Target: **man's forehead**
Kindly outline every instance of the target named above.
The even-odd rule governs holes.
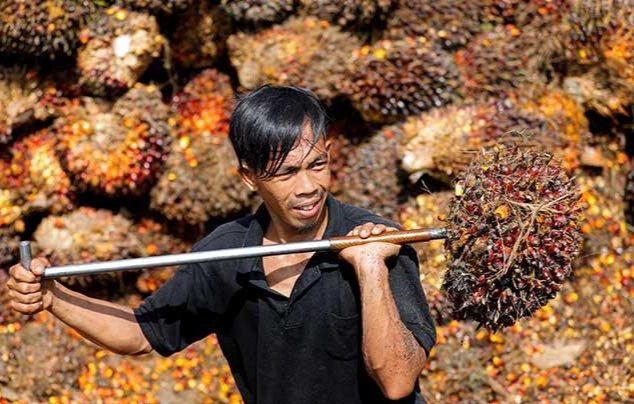
[[[309,160],[326,154],[326,143],[322,136],[320,136],[316,143],[313,139],[302,136],[295,145],[284,160],[281,167],[288,166],[295,166],[300,164],[305,160]]]

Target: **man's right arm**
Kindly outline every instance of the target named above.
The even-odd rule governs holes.
[[[49,280],[45,281],[40,280],[45,268],[49,265],[47,260],[43,258],[37,258],[32,261],[30,270],[26,269],[19,264],[14,265],[9,271],[10,277],[6,284],[11,298],[11,305],[14,310],[24,314],[34,314],[43,310],[47,310],[87,339],[104,348],[116,353],[126,355],[138,355],[151,352],[152,348],[142,331],[131,308],[105,301],[88,297],[79,293],[72,291],[56,281]]]

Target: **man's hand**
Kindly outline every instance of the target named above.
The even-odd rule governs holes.
[[[353,266],[356,270],[364,266],[363,263],[369,263],[384,262],[386,259],[399,253],[401,246],[396,244],[383,242],[374,242],[368,244],[346,248],[340,252],[341,257]],[[349,236],[358,236],[365,239],[371,236],[379,235],[385,232],[389,232],[398,231],[398,229],[393,227],[389,227],[382,224],[376,224],[369,222],[356,227],[347,234]]]
[[[21,264],[17,264],[11,267],[9,271],[10,278],[5,285],[9,290],[9,295],[11,298],[11,307],[19,313],[31,315],[50,308],[53,301],[53,294],[51,290],[55,282],[51,280],[43,281],[41,278],[44,273],[44,269],[51,264],[44,258],[34,258],[31,263],[31,270],[24,268]]]

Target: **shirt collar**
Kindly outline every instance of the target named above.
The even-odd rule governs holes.
[[[246,247],[262,245],[264,232],[270,221],[270,216],[264,204],[261,204],[253,215],[243,241],[242,247]],[[328,210],[328,223],[323,237],[324,239],[341,235],[345,230],[345,220],[341,204],[333,196],[329,194],[326,200],[326,206]],[[238,261],[238,272],[244,274],[251,272],[256,272],[248,276],[249,282],[261,286],[266,287],[266,280],[262,271],[257,264],[259,258],[252,258],[250,259],[243,259]],[[326,251],[317,253],[323,258],[337,256],[335,252]],[[325,263],[332,260],[326,259],[322,260],[319,261]]]

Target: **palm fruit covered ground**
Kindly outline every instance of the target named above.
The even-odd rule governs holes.
[[[484,326],[499,328],[496,333],[453,315],[449,300],[464,302],[463,309],[476,313],[489,296],[460,284],[460,273],[445,274],[463,247],[440,240],[416,245],[421,262],[419,275],[437,326],[438,340],[419,381],[429,403],[634,402],[634,140],[634,0],[271,0],[6,0],[0,3],[0,389],[0,402],[181,402],[238,403],[242,400],[213,335],[168,359],[157,354],[126,358],[98,349],[47,313],[23,317],[8,309],[7,269],[17,261],[18,240],[32,239],[35,253],[47,256],[55,265],[184,252],[200,237],[227,221],[253,211],[259,200],[242,185],[227,136],[230,113],[236,96],[263,83],[286,83],[309,87],[324,101],[332,121],[328,134],[332,141],[333,192],[340,199],[375,211],[409,228],[451,226],[458,235],[477,219],[506,219],[509,207],[490,210],[476,200],[464,199],[466,183],[480,184],[481,195],[501,184],[513,192],[508,179],[518,180],[511,158],[468,167],[481,150],[503,149],[519,139],[530,152],[552,155],[564,170],[555,172],[524,170],[530,175],[560,178],[528,199],[559,192],[579,197],[578,229],[558,216],[567,206],[554,207],[550,223],[557,232],[535,239],[518,255],[528,263],[533,250],[552,258],[541,282],[546,298],[511,326],[505,327],[519,313],[503,312]],[[73,289],[134,307],[169,278],[175,268],[61,279]],[[495,254],[475,247],[483,260],[473,271],[487,278],[497,265]],[[582,250],[569,267],[560,263],[573,252],[567,247],[579,238]],[[456,215],[455,200],[460,196],[474,217]],[[537,294],[530,282],[517,287],[524,299]],[[488,291],[508,294],[495,281]]]

